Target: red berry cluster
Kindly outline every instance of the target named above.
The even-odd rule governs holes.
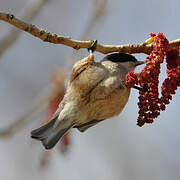
[[[142,71],[138,73],[131,72],[127,74],[126,79],[126,84],[128,87],[132,87],[136,84],[142,87],[147,86],[148,89],[147,92],[139,91],[139,100],[138,104],[139,108],[139,116],[137,121],[137,125],[142,126],[146,123],[151,123],[160,115],[160,111],[165,109],[166,106],[172,98],[171,94],[175,94],[175,91],[180,84],[180,60],[179,47],[175,49],[171,50],[168,49],[169,42],[163,34],[159,32],[156,36],[153,32],[149,35],[153,38],[153,49],[150,55],[146,59],[146,65]],[[167,69],[167,77],[163,83],[161,89],[161,93],[163,97],[159,98],[159,91],[158,86],[159,84],[160,66],[164,61],[166,55]]]
[[[165,106],[167,103],[168,105],[171,99],[172,101],[172,94],[175,94],[175,90],[176,91],[178,86],[180,86],[180,58],[179,47],[177,47],[171,50],[168,50],[166,58],[167,66],[167,77],[164,81],[162,85],[161,90],[162,97],[160,99],[161,106],[161,110],[165,110]]]

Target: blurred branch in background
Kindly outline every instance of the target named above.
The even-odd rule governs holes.
[[[38,13],[43,6],[49,0],[29,0],[25,7],[23,9],[20,16],[22,20],[30,22],[31,21],[35,18]],[[20,34],[22,31],[20,29],[14,28],[4,36],[0,41],[0,57],[2,56],[11,45],[13,45],[18,38]]]
[[[107,0],[92,0],[92,4],[91,11],[88,21],[88,22],[81,36],[80,35],[80,39],[86,39],[90,37],[92,33],[93,34],[96,30],[97,32],[97,25],[99,25],[101,23],[106,11],[107,5]]]
[[[63,73],[61,71],[58,75],[58,78],[50,84],[48,88],[42,92],[41,93],[42,95],[38,98],[37,103],[35,103],[29,111],[24,113],[21,117],[17,119],[8,127],[2,130],[0,130],[0,138],[10,137],[12,136],[26,125],[27,125],[28,122],[32,122],[33,118],[31,118],[34,114],[38,113],[42,108],[47,106],[50,102],[54,100],[60,92],[64,92],[64,79],[65,77]]]
[[[98,28],[98,26],[102,23],[105,16],[106,11],[107,7],[107,0],[92,0],[92,4],[91,11],[89,16],[88,21],[82,33],[79,38],[80,40],[85,39],[87,39],[93,35],[93,33],[97,32]],[[70,53],[67,58],[66,65],[66,67],[69,71],[72,67],[72,64],[74,64],[74,59],[79,59],[76,56],[76,52],[78,51],[73,51],[73,53]]]

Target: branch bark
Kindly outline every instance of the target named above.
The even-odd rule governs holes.
[[[68,37],[63,36],[48,32],[35,26],[36,25],[29,24],[21,20],[17,19],[14,15],[5,13],[0,13],[0,20],[7,22],[20,29],[27,32],[36,37],[46,42],[57,44],[62,44],[73,48],[77,50],[81,48],[89,48],[93,42],[92,40],[85,41],[75,40]],[[135,44],[115,45],[107,45],[97,44],[96,52],[97,51],[104,54],[106,54],[112,52],[123,52],[132,54],[133,53],[142,53],[149,54],[152,50],[152,44],[148,44],[142,43],[140,44]],[[170,42],[170,48],[180,45],[180,39],[176,39],[176,40]]]

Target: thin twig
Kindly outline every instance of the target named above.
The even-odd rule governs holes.
[[[10,137],[20,130],[21,129],[27,124],[33,120],[31,117],[38,112],[44,107],[48,105],[63,89],[63,82],[59,82],[59,83],[52,84],[51,83],[47,89],[40,93],[41,95],[41,96],[35,104],[26,112],[19,118],[17,119],[10,125],[8,127],[1,130],[0,131],[0,138]],[[101,8],[99,7],[103,5],[103,11],[105,8],[106,4],[106,0],[97,0],[93,3],[96,4],[96,10],[94,10],[94,6],[92,7],[92,11],[89,22],[88,22],[84,31],[81,36],[83,36],[81,38],[88,36],[94,29],[95,25],[103,15],[104,14]],[[61,74],[62,81],[65,78],[63,74]],[[97,1],[101,1],[99,4],[98,8],[96,2]],[[98,11],[101,9],[101,12]],[[72,57],[74,55],[73,53]]]
[[[82,33],[80,34],[79,39],[82,40],[89,39],[93,34],[94,33],[99,29],[98,26],[99,25],[103,22],[102,20],[104,19],[107,7],[107,0],[92,0],[92,4],[90,14],[89,12],[87,23],[86,23]],[[66,72],[71,72],[72,66],[74,63],[76,59],[76,62],[79,57],[81,56],[77,55],[77,51],[70,51],[72,52],[68,54],[67,59],[65,66]],[[81,54],[82,56],[82,51]]]
[[[48,42],[56,44],[62,44],[73,48],[77,50],[81,48],[89,48],[93,42],[92,40],[85,41],[75,40],[68,37],[63,36],[48,32],[35,26],[36,25],[29,24],[16,18],[14,15],[5,13],[0,13],[0,20],[2,20],[11,24],[22,30],[27,32],[36,37],[37,37],[46,42]],[[152,50],[152,44],[148,44],[142,43],[140,44],[135,44],[115,45],[107,45],[97,44],[97,48],[96,51],[106,54],[112,52],[118,52],[135,53],[141,53],[150,54],[150,53]],[[170,48],[175,46],[179,46],[180,44],[180,39],[176,39],[176,40],[170,42]]]
[[[29,122],[32,122],[33,119],[30,120],[32,121],[29,121],[29,118],[33,115],[39,111],[44,107],[48,105],[52,100],[54,100],[59,92],[64,91],[64,85],[63,87],[64,79],[63,74],[62,76],[62,82],[61,82],[54,84],[50,84],[50,86],[44,92],[43,94],[41,91],[41,96],[38,100],[37,103],[34,104],[30,110],[24,113],[21,117],[16,120],[8,127],[1,130],[0,131],[0,138],[9,137],[13,135],[20,129],[26,125]]]
[[[97,29],[97,25],[99,25],[102,21],[102,20],[105,16],[106,11],[107,7],[107,0],[93,0],[92,3],[91,11],[89,16],[88,17],[88,21],[85,28],[84,28],[83,32],[80,36],[80,40],[84,40],[91,36],[92,33],[93,35],[93,32]]]
[[[39,10],[47,1],[48,0],[30,0],[32,1],[28,1],[27,5],[24,7],[23,11],[20,16],[21,16],[21,19],[28,22],[33,20],[34,17],[38,14]],[[11,45],[17,40],[19,36],[22,31],[19,29],[14,28],[7,33],[0,41],[0,55],[1,57]]]

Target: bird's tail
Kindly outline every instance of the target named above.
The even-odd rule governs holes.
[[[43,146],[47,149],[49,149],[53,148],[60,139],[66,132],[72,128],[72,125],[67,125],[62,122],[63,123],[61,127],[61,123],[59,127],[60,128],[55,129],[53,128],[56,121],[58,117],[55,118],[50,121],[50,122],[39,128],[32,131],[31,133],[31,137],[38,140],[42,141]]]

